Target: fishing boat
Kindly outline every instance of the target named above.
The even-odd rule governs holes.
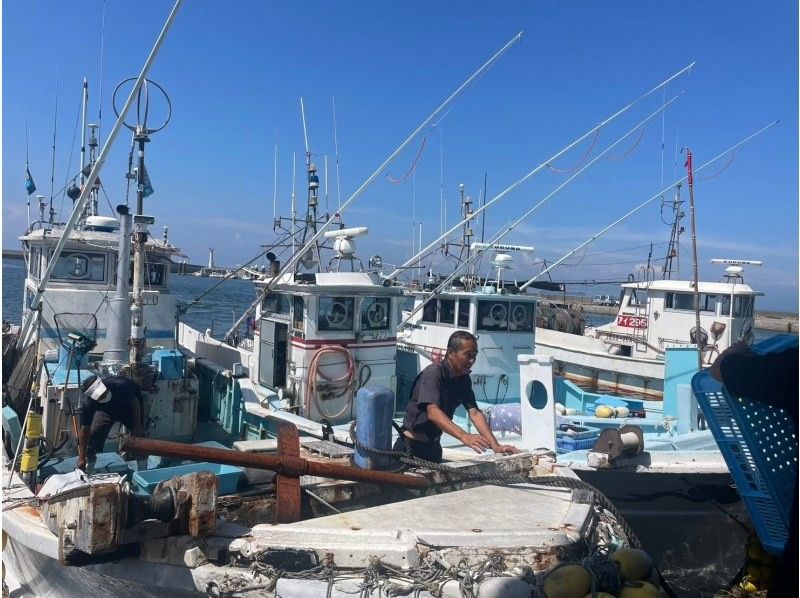
[[[554,327],[537,327],[537,351],[554,356],[556,373],[560,376],[596,391],[637,396],[650,400],[663,399],[664,387],[664,360],[666,349],[674,347],[700,347],[702,364],[709,366],[719,354],[732,344],[741,341],[752,343],[756,297],[763,295],[744,282],[744,267],[750,265],[760,266],[762,262],[753,260],[715,259],[712,263],[727,266],[718,282],[702,281],[696,286],[692,280],[653,279],[652,275],[622,284],[618,310],[613,320],[606,324],[573,330],[559,330]]]
[[[373,272],[355,268],[354,239],[367,229],[341,227],[327,232],[338,264],[350,264],[351,270],[312,271],[322,246],[314,238],[281,269],[274,254],[270,274],[261,278],[253,350],[221,344],[181,323],[176,340],[147,335],[163,310],[177,320],[181,312],[168,299],[168,256],[147,242],[153,219],[143,214],[144,170],[140,159],[136,214],[120,207],[117,218],[82,217],[107,152],[156,55],[153,50],[76,200],[71,217],[58,235],[25,234],[26,248],[40,254],[39,269],[28,273],[31,313],[50,300],[52,274],[78,277],[87,287],[71,282],[70,310],[98,317],[97,290],[116,306],[97,329],[61,321],[54,309],[58,353],[42,352],[50,314],[22,321],[21,347],[34,347],[31,366],[19,362],[20,377],[33,380],[3,410],[3,570],[10,590],[37,595],[160,596],[164,594],[228,596],[256,593],[305,596],[334,596],[412,592],[419,596],[531,594],[555,566],[637,542],[611,505],[556,462],[549,450],[534,450],[514,456],[493,456],[401,472],[388,471],[370,456],[356,468],[349,463],[355,450],[378,449],[330,431],[363,408],[358,427],[391,438],[395,341],[402,290]],[[84,471],[76,469],[74,425],[82,378],[116,372],[133,378],[142,389],[146,439],[119,433],[119,454],[111,440]],[[151,276],[145,264],[150,253],[163,268],[162,289],[145,289]],[[158,49],[181,3],[177,2],[155,45]],[[132,293],[128,287],[133,239]],[[146,136],[147,126],[139,123],[135,129]]]

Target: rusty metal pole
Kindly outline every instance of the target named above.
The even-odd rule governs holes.
[[[271,470],[281,474],[292,476],[311,475],[330,478],[418,488],[427,487],[429,483],[426,478],[419,476],[361,469],[336,464],[311,461],[301,457],[288,456],[286,457],[249,453],[228,449],[222,449],[128,436],[122,443],[122,450],[136,453],[161,456],[165,457],[218,463],[236,466]]]

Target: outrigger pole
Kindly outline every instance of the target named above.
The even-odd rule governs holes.
[[[567,259],[600,237],[612,228],[660,197],[666,192],[687,180],[688,177],[684,177],[664,188],[607,226],[580,245],[566,254],[547,268],[533,277],[518,288],[524,290],[539,278],[550,271],[557,267]],[[699,167],[694,169],[694,174],[701,171],[726,155],[736,150],[775,125],[780,121],[776,120],[760,129],[716,156]]]
[[[644,99],[663,87],[693,67],[695,63],[694,61],[631,102],[577,139],[546,160],[493,198],[466,218],[460,221],[434,241],[385,277],[392,280],[406,268],[415,264],[418,260],[468,221],[476,217],[496,202],[513,191],[535,174],[552,163],[575,146],[617,118]]]
[[[362,184],[340,207],[334,215],[328,219],[300,250],[295,252],[292,256],[284,265],[280,272],[268,282],[253,304],[248,308],[225,335],[223,340],[229,340],[241,324],[261,301],[275,282],[293,269],[298,261],[323,234],[330,224],[342,214],[349,205],[359,197],[374,180],[378,178],[396,157],[400,153],[443,111],[475,80],[498,61],[507,51],[522,38],[523,33],[519,32],[454,91],[406,138]]]
[[[63,233],[56,245],[29,308],[30,313],[38,311],[42,303],[43,295],[61,252],[67,241],[70,232],[76,225],[91,194],[91,190],[103,166],[115,138],[123,125],[123,121],[151,67],[161,47],[183,1],[177,0],[166,21],[109,135],[105,144],[91,170],[79,197],[76,201]],[[34,318],[30,317],[25,319],[17,344],[17,348],[21,348],[29,335]]]
[[[401,322],[399,326],[405,325],[411,317],[423,308],[425,304],[452,281],[464,268],[478,259],[481,255],[501,241],[503,237],[513,230],[518,224],[533,213],[583,172],[607,154],[614,148],[635,132],[661,113],[682,94],[678,94],[646,118],[641,121],[588,162],[522,215],[513,220],[502,229],[493,235],[485,247],[477,250],[455,268],[453,272],[435,288],[427,299],[413,309]]]

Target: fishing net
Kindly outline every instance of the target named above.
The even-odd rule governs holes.
[[[96,344],[97,332],[97,319],[95,315],[90,313],[59,313],[55,315],[56,327],[60,343],[64,348],[70,348],[74,346],[74,350],[80,354],[84,354],[91,350]]]

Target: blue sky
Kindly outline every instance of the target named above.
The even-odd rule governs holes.
[[[411,255],[412,221],[421,223],[424,244],[439,234],[442,195],[451,225],[458,212],[458,184],[479,204],[485,174],[490,198],[638,96],[694,60],[696,68],[646,100],[552,165],[564,170],[600,152],[678,92],[685,91],[666,113],[621,143],[525,221],[504,241],[536,246],[535,256],[518,258],[517,278],[526,279],[608,224],[685,174],[680,147],[689,146],[699,165],[775,119],[781,123],[740,149],[726,169],[727,157],[697,176],[695,189],[701,277],[717,280],[722,271],[708,262],[713,257],[762,259],[765,266],[746,270],[746,281],[766,293],[762,308],[798,309],[798,125],[797,2],[785,0],[763,4],[742,1],[672,2],[609,1],[485,2],[286,2],[189,0],[184,4],[149,76],[170,94],[175,114],[147,147],[147,165],[155,191],[144,208],[196,264],[207,260],[208,247],[214,247],[218,264],[245,262],[273,238],[273,157],[278,139],[278,213],[288,214],[293,152],[297,152],[299,205],[305,199],[300,96],[304,98],[312,154],[324,183],[324,159],[328,155],[328,209],[337,207],[332,101],[335,97],[342,200],[346,199],[444,98],[519,30],[525,37],[458,99],[446,116],[424,132],[385,171],[397,179],[409,169],[425,140],[414,174],[398,185],[381,175],[343,216],[348,226],[369,225],[371,234],[358,240],[362,258],[379,252],[386,263],[398,263]],[[172,2],[107,0],[101,79],[102,0],[48,1],[2,2],[3,248],[14,248],[26,222],[24,179],[27,121],[29,164],[39,192],[49,196],[55,107],[58,101],[54,187],[58,191],[78,161],[79,134],[74,144],[83,76],[90,80],[90,122],[102,107],[101,136],[113,127],[112,91],[120,80],[137,75],[170,9]],[[639,272],[652,242],[654,260],[662,259],[669,234],[658,200],[552,272],[554,280],[618,280]],[[565,175],[545,169],[491,209],[485,221],[486,235],[528,209],[564,181]],[[124,200],[129,133],[120,134],[101,175],[107,195],[114,206]],[[688,201],[681,245],[681,274],[691,275]],[[613,286],[573,287],[590,294],[615,293]],[[164,109],[154,104],[150,118],[157,119]],[[425,262],[444,267],[439,256]]]

